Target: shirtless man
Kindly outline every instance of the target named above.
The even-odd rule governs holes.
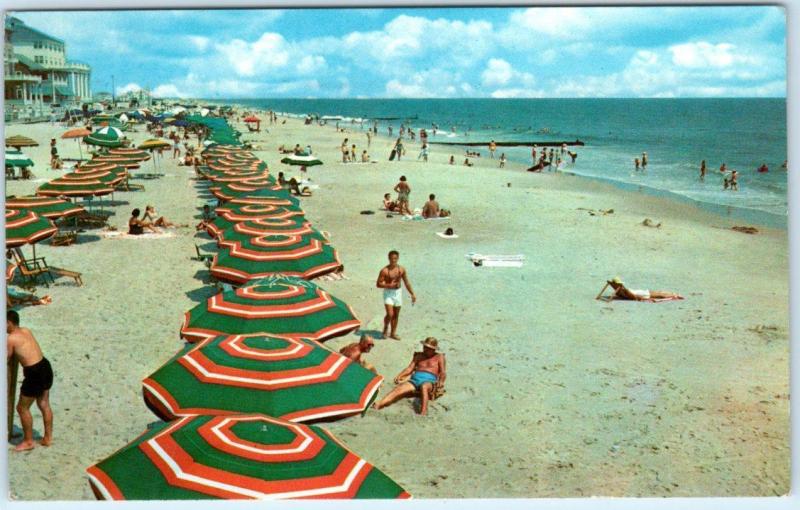
[[[373,407],[378,410],[391,404],[404,397],[420,391],[421,398],[420,415],[426,415],[428,402],[432,398],[436,391],[443,391],[446,377],[446,367],[444,354],[438,352],[438,342],[435,338],[429,337],[422,342],[423,351],[414,353],[410,364],[398,374],[394,381],[397,386]]]
[[[429,197],[429,201],[425,203],[422,212],[422,217],[427,219],[428,218],[434,218],[439,217],[440,213],[440,208],[438,203],[435,199],[435,195],[430,193]]]
[[[49,403],[49,391],[52,386],[53,374],[50,362],[44,357],[39,345],[29,329],[19,327],[19,316],[17,312],[10,309],[7,313],[7,361],[13,357],[22,364],[24,377],[20,390],[20,397],[16,408],[19,415],[23,431],[23,441],[15,447],[15,451],[23,451],[32,449],[36,446],[33,441],[33,420],[30,408],[35,400],[42,414],[44,423],[44,435],[40,444],[48,447],[52,442],[53,415]]]
[[[339,353],[359,364],[368,370],[378,373],[374,366],[369,363],[362,357],[364,353],[369,353],[374,345],[374,339],[370,336],[366,335],[362,335],[359,342],[349,344],[341,349],[340,349]]]
[[[406,270],[402,266],[398,265],[399,254],[395,249],[388,253],[389,264],[380,271],[377,281],[376,286],[383,289],[383,297],[386,314],[384,318],[384,325],[382,335],[383,338],[387,338],[387,333],[391,325],[391,332],[388,337],[399,341],[400,339],[396,332],[399,316],[402,305],[402,294],[401,279],[412,298],[412,304],[416,302],[416,297],[408,280]]]

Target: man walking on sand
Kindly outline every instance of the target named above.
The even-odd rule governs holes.
[[[416,297],[408,279],[406,270],[398,264],[399,254],[395,249],[388,253],[389,264],[380,271],[377,281],[376,286],[383,289],[383,297],[386,314],[384,318],[384,325],[382,335],[383,338],[387,338],[387,333],[391,325],[391,331],[388,337],[397,340],[401,339],[396,333],[400,310],[402,306],[402,292],[401,279],[412,298],[412,304],[416,302]]]
[[[20,397],[16,408],[19,415],[23,431],[23,441],[15,447],[15,451],[23,451],[32,449],[36,446],[33,440],[33,420],[30,408],[35,400],[42,414],[44,423],[44,434],[40,444],[48,447],[52,442],[53,415],[49,403],[49,392],[53,382],[53,373],[50,363],[44,356],[38,343],[29,329],[19,327],[19,316],[17,312],[10,309],[7,313],[7,362],[13,357],[22,364],[24,377],[20,390]]]

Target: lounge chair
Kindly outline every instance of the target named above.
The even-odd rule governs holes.
[[[108,216],[100,215],[87,212],[76,217],[79,224],[95,228],[101,228],[107,226],[108,222]]]
[[[48,271],[57,275],[72,278],[74,279],[77,286],[83,286],[82,278],[82,274],[74,271],[68,270],[61,268],[53,267],[49,267]],[[52,279],[52,273],[51,276]]]
[[[51,246],[68,246],[75,243],[77,239],[77,232],[71,231],[59,231],[55,236],[51,238],[50,242]]]
[[[197,244],[195,244],[196,256],[195,260],[203,262],[206,266],[210,267],[213,259],[213,255],[209,254],[205,254],[201,253],[199,248]]]
[[[10,250],[19,271],[23,278],[23,287],[35,287],[40,277],[43,277],[44,284],[49,287],[48,277],[52,283],[54,281],[44,258],[26,259],[22,256],[18,247]]]

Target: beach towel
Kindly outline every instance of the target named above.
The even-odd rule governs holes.
[[[424,218],[420,215],[403,215],[402,219],[406,221],[426,221],[431,220],[429,221],[440,220],[448,220],[452,217],[440,217]]]
[[[460,237],[457,234],[447,235],[443,232],[436,232],[436,235],[442,238],[447,239],[451,239]]]

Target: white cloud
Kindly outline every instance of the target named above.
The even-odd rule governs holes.
[[[326,66],[326,62],[324,57],[317,55],[306,55],[300,60],[296,66],[297,73],[308,74],[321,71]]]
[[[208,37],[202,36],[188,36],[189,41],[197,51],[203,52],[208,48],[211,41]]]
[[[705,41],[698,42],[692,42],[670,46],[669,50],[672,54],[672,61],[676,66],[691,68],[705,68],[709,67],[718,68],[728,67],[732,65],[738,60],[734,52],[735,48],[734,44],[726,43],[712,44]]]
[[[502,59],[493,58],[489,60],[486,68],[481,75],[483,87],[493,87],[505,85],[512,79],[513,71],[511,64]]]
[[[542,97],[543,91],[539,90],[535,90],[531,88],[534,84],[535,80],[532,74],[525,72],[519,72],[514,69],[511,64],[502,59],[493,58],[488,61],[487,66],[481,75],[482,84],[485,89],[497,89],[491,92],[491,97],[501,98],[520,97]]]
[[[121,95],[125,94],[129,92],[135,92],[140,90],[143,88],[139,84],[135,83],[127,83],[129,84],[119,87],[117,87],[115,91],[117,95]]]
[[[152,94],[154,97],[163,98],[173,98],[177,97],[179,98],[188,97],[188,95],[181,92],[178,89],[174,84],[163,84],[158,86],[153,89]]]
[[[525,88],[505,88],[503,89],[497,89],[491,93],[491,98],[537,98],[546,97],[547,95],[544,90]]]
[[[285,40],[280,33],[266,32],[256,41],[249,43],[241,39],[234,39],[227,43],[218,44],[214,47],[230,64],[238,75],[248,77],[285,66],[289,61],[289,54]]]

